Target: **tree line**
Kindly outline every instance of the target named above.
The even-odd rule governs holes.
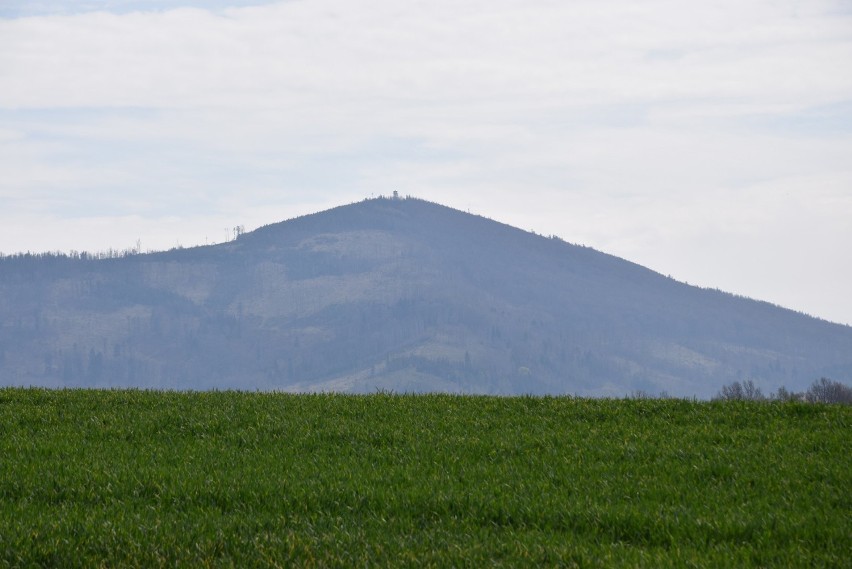
[[[723,387],[712,400],[785,401],[799,401],[813,403],[822,403],[852,405],[852,388],[840,382],[823,377],[813,382],[805,392],[792,392],[782,386],[774,393],[767,395],[750,379],[742,382],[736,381]]]

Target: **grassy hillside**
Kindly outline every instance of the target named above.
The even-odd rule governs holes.
[[[168,392],[0,389],[0,566],[230,565],[243,566],[519,566],[849,566],[852,471],[852,407],[797,404],[548,398],[510,398],[379,394],[367,396]]]

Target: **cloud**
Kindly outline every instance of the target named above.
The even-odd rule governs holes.
[[[32,0],[5,0],[0,6],[0,18],[14,18],[53,15],[69,15],[93,12],[107,12],[121,14],[149,11],[161,11],[169,9],[173,9],[177,6],[191,6],[218,11],[240,7],[259,5],[271,3],[275,0],[201,0],[177,2],[173,0],[46,0],[42,1]]]
[[[789,265],[777,251],[791,251],[796,260],[832,282],[852,280],[852,268],[805,252],[828,240],[851,243],[848,157],[852,152],[852,13],[831,0],[687,3],[664,0],[415,1],[173,2],[6,3],[0,22],[0,220],[0,250],[127,245],[140,236],[151,246],[200,243],[218,228],[241,223],[251,227],[396,189],[617,253],[688,280],[763,297]],[[852,323],[852,302],[837,299],[837,307],[818,308]],[[778,293],[785,303],[806,307],[814,293]],[[749,263],[766,269],[744,280]]]
[[[523,112],[544,102],[545,107],[621,103],[626,101],[667,102],[689,98],[731,97],[733,103],[811,105],[847,95],[852,81],[843,71],[852,51],[849,20],[816,15],[799,16],[770,2],[715,3],[701,7],[661,1],[635,4],[624,2],[519,3],[514,1],[399,3],[377,0],[356,4],[317,0],[310,2],[291,2],[217,13],[194,8],[120,15],[102,12],[65,17],[31,18],[2,22],[3,66],[7,76],[0,103],[7,108],[137,106],[175,108],[308,105],[351,104],[444,105],[455,107],[492,101],[501,103],[497,110]]]

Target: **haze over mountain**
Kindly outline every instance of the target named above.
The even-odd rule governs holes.
[[[800,391],[822,375],[846,382],[852,380],[852,327],[830,323],[769,304],[681,283],[623,259],[418,199],[377,198],[266,226],[224,244],[102,259],[91,256],[21,255],[0,259],[0,385],[28,385],[203,389],[216,388],[368,392],[377,390],[604,395],[621,395],[637,390],[707,398],[729,381],[751,379],[768,390],[781,385]]]

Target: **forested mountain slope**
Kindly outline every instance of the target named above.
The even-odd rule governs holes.
[[[14,255],[0,260],[0,385],[112,386],[360,391],[452,391],[486,393],[621,394],[634,390],[706,397],[733,380],[751,379],[768,389],[781,385],[800,391],[821,375],[845,382],[852,380],[852,329],[760,302],[683,284],[622,259],[421,200],[376,198],[264,227],[225,244],[106,259]]]

